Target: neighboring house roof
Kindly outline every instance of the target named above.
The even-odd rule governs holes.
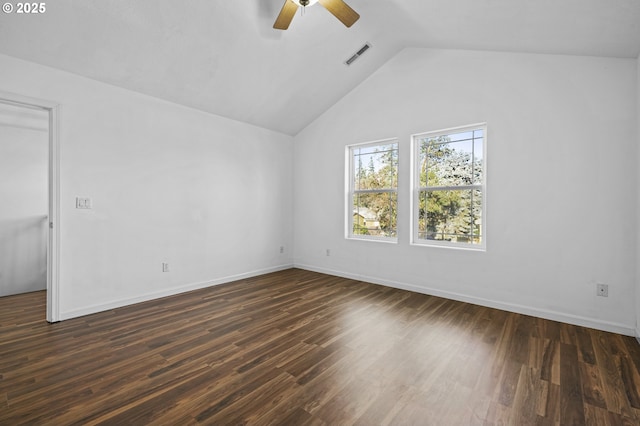
[[[369,209],[364,207],[359,207],[361,208],[355,209],[353,210],[353,214],[356,214],[363,217],[364,219],[369,220],[377,220],[377,216],[373,211]]]

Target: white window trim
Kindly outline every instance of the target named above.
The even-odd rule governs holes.
[[[410,232],[411,234],[410,245],[424,247],[437,247],[461,250],[480,251],[486,251],[487,243],[487,194],[486,190],[488,170],[487,163],[487,123],[478,123],[476,124],[468,125],[444,129],[411,135],[411,189],[410,212],[411,217]],[[418,227],[419,214],[417,210],[419,206],[419,194],[421,189],[417,170],[419,170],[419,145],[417,141],[419,138],[434,137],[455,133],[460,133],[479,129],[483,129],[483,180],[481,185],[482,197],[482,239],[480,244],[467,244],[463,243],[421,239],[418,238],[419,225]],[[458,186],[451,189],[463,189],[465,186]]]
[[[353,227],[353,195],[355,191],[353,185],[354,183],[352,178],[355,172],[352,157],[352,149],[361,147],[391,144],[396,144],[398,147],[398,157],[400,153],[398,138],[389,138],[362,143],[347,145],[345,148],[345,238],[349,240],[370,241],[388,243],[397,243],[397,228],[396,231],[396,237],[386,237],[355,234],[352,233]],[[395,190],[385,189],[370,191],[371,192],[395,192],[397,201],[399,183]],[[364,190],[363,192],[369,192]]]

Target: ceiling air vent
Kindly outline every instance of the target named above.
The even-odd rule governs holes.
[[[372,46],[368,42],[363,46],[353,55],[348,59],[344,63],[349,66],[365,52]]]

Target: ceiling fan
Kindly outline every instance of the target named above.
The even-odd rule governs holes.
[[[299,6],[305,8],[318,2],[346,26],[350,27],[359,19],[360,15],[356,12],[342,0],[285,0],[283,7],[274,24],[273,28],[282,30],[286,30],[289,26]]]

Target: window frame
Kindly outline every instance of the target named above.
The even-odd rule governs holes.
[[[411,220],[411,235],[410,244],[415,246],[428,247],[438,247],[477,251],[486,251],[487,243],[487,194],[486,190],[487,182],[487,122],[468,125],[415,134],[411,136],[411,204],[410,208]],[[477,244],[469,243],[434,240],[419,237],[419,220],[420,192],[429,190],[429,188],[438,188],[438,190],[449,190],[458,191],[479,189],[482,194],[481,223],[481,242]],[[483,131],[482,153],[483,171],[481,184],[462,185],[456,186],[455,185],[432,187],[420,185],[420,140],[427,138],[434,138],[479,130]]]
[[[399,138],[390,138],[367,142],[348,145],[345,148],[345,239],[352,240],[373,241],[387,243],[397,243],[398,239],[398,209],[399,205],[398,200],[398,189],[399,185],[398,180],[400,147]],[[398,156],[398,160],[396,163],[396,185],[394,189],[356,190],[354,186],[355,182],[354,151],[355,149],[367,147],[382,146],[385,145],[395,145]],[[354,195],[357,193],[395,193],[396,203],[396,223],[395,236],[381,236],[357,234],[353,234],[353,207]]]

